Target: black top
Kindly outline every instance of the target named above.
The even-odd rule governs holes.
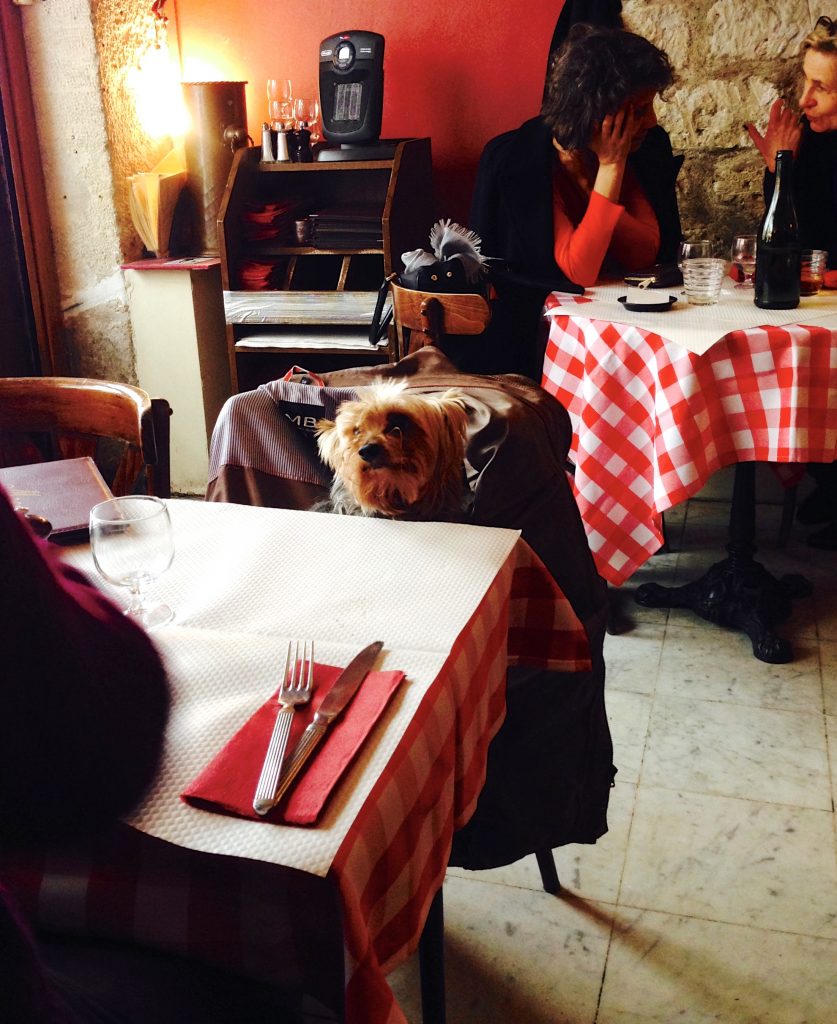
[[[822,133],[813,132],[805,120],[800,148],[792,168],[792,181],[795,206],[799,224],[801,244],[803,248],[828,250],[828,269],[837,269],[837,131]],[[772,195],[775,175],[766,170],[764,180],[764,196],[767,205]]]
[[[502,259],[506,272],[493,276],[500,302],[493,307],[489,337],[495,344],[491,355],[499,357],[489,369],[481,365],[462,366],[474,372],[521,372],[540,382],[542,353],[537,344],[540,313],[546,295],[553,290],[581,293],[583,289],[567,279],[554,260],[552,173],[555,156],[551,131],[540,116],[528,120],[519,128],[496,137],[487,144],[480,159],[472,201],[469,225],[482,237],[482,255]],[[681,231],[675,184],[684,157],[674,157],[668,135],[660,126],[654,126],[628,161],[657,217],[660,233],[659,262],[674,262]],[[488,357],[488,338],[482,349]]]

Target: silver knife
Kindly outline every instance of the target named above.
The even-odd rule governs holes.
[[[313,721],[307,726],[282,770],[276,791],[268,809],[275,807],[281,799],[325,734],[328,728],[350,702],[377,658],[383,646],[383,641],[376,641],[366,647],[352,659],[332,686],[315,713]]]

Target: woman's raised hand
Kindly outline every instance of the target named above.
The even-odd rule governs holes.
[[[589,147],[596,155],[600,165],[624,164],[628,157],[637,127],[637,121],[632,104],[628,104],[613,114],[605,117],[598,132],[592,137]]]
[[[632,105],[628,104],[612,115],[607,115],[602,122],[601,127],[591,140],[589,147],[598,159],[598,168],[592,190],[615,202],[619,201],[626,163],[637,128],[637,121]]]
[[[775,156],[779,150],[790,150],[796,155],[801,137],[801,126],[798,114],[779,97],[771,105],[767,127],[763,136],[752,123],[746,123],[745,127],[754,144],[762,156],[770,172],[775,172]]]

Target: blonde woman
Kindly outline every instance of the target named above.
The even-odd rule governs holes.
[[[793,178],[794,194],[803,248],[823,249],[829,252],[827,287],[837,287],[837,21],[824,16],[819,18],[814,29],[802,44],[804,82],[799,100],[799,110],[783,99],[777,99],[771,107],[767,126],[763,136],[752,123],[745,126],[765,162],[765,198],[772,194],[776,152],[783,148],[794,152]]]
[[[746,126],[753,141],[765,161],[765,199],[772,195],[776,152],[783,149],[794,151],[793,190],[803,248],[827,250],[829,254],[825,282],[827,287],[837,288],[837,21],[823,15],[802,44],[804,82],[799,100],[799,111],[782,99],[777,99],[772,105],[767,126],[763,136],[751,123]],[[806,538],[810,546],[827,550],[837,550],[837,464],[809,463],[808,470],[816,481],[817,487],[799,506],[797,517],[804,525],[826,524]]]

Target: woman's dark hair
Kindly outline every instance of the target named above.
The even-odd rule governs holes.
[[[674,74],[668,55],[643,37],[623,30],[580,24],[574,26],[555,57],[541,114],[559,144],[566,149],[584,149],[606,115],[614,113],[631,97],[650,89],[660,92],[673,82]]]

